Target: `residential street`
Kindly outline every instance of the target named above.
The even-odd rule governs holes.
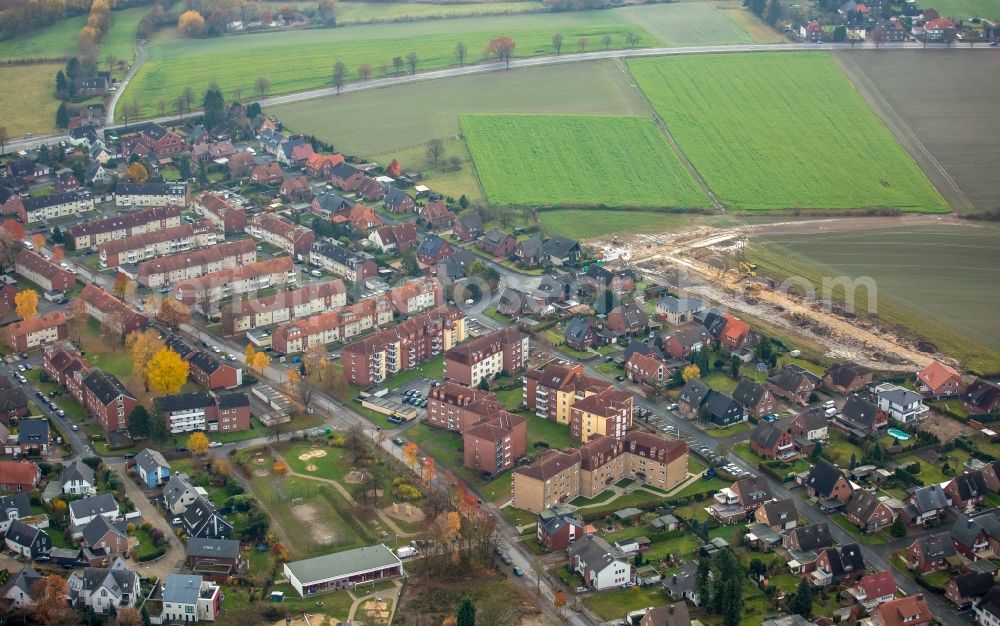
[[[121,479],[125,487],[126,494],[143,516],[144,521],[149,521],[156,528],[162,531],[168,537],[169,547],[168,552],[158,560],[148,563],[134,565],[138,571],[143,577],[156,576],[164,580],[167,574],[182,571],[185,559],[186,550],[184,546],[160,511],[148,500],[140,487],[126,474],[124,462],[106,460],[110,467]]]

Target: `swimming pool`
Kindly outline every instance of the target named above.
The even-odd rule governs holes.
[[[896,439],[900,441],[905,441],[911,438],[907,433],[898,429],[892,428],[887,430],[887,433]]]

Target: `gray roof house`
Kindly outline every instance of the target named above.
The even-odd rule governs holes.
[[[580,246],[577,241],[560,235],[556,235],[542,243],[542,254],[544,259],[553,265],[560,266],[573,262],[579,259],[580,251]]]
[[[134,459],[136,468],[140,476],[147,485],[152,488],[163,484],[170,476],[170,465],[159,451],[153,450],[147,448],[138,453]]]
[[[60,480],[62,489],[62,493],[78,495],[96,493],[96,482],[94,470],[88,465],[79,460],[74,460],[64,467]]]
[[[13,494],[0,496],[0,533],[5,533],[13,521],[32,515],[30,501],[27,493],[20,492]]]
[[[0,597],[9,600],[14,608],[24,608],[34,606],[35,602],[33,595],[33,587],[36,582],[41,580],[42,576],[30,566],[26,566],[16,575],[9,578],[0,591]]]
[[[113,520],[121,514],[118,504],[110,492],[73,501],[69,503],[70,519],[74,529],[80,530],[94,518],[99,515]]]
[[[676,573],[663,579],[662,584],[664,590],[671,599],[676,600],[687,600],[696,606],[700,606],[700,598],[697,586],[697,568],[698,566],[696,561],[689,561]]]
[[[164,488],[162,495],[166,508],[172,513],[176,515],[182,514],[190,504],[194,502],[200,495],[196,488],[189,482],[189,478],[187,474],[181,473],[172,476]]]
[[[19,520],[13,520],[10,524],[4,538],[7,549],[20,556],[33,560],[42,555],[46,555],[52,548],[50,537],[41,529],[26,524]]]
[[[107,614],[125,607],[134,607],[141,597],[139,576],[119,559],[109,568],[86,567],[82,572],[73,572],[68,581],[69,601],[76,610],[91,610],[98,614]]]

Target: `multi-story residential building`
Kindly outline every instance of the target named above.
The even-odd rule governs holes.
[[[466,336],[465,317],[461,311],[452,307],[440,307],[402,322],[394,328],[382,330],[369,337],[346,346],[342,349],[343,375],[348,382],[365,387],[385,381],[389,377],[432,358],[464,340]]]
[[[190,191],[187,183],[174,183],[170,182],[158,183],[130,183],[120,182],[116,185],[114,194],[116,206],[157,207],[174,206],[187,207],[190,203]]]
[[[483,420],[485,415],[505,410],[505,406],[499,401],[494,393],[458,384],[453,382],[446,381],[429,390],[427,396],[427,424],[461,433]]]
[[[83,404],[94,417],[106,432],[117,431],[127,428],[129,419],[138,402],[137,398],[112,374],[93,369],[82,381],[83,391]]]
[[[464,466],[475,471],[495,476],[512,467],[525,455],[527,446],[527,420],[522,416],[504,411],[500,411],[490,415],[463,433]]]
[[[221,586],[196,575],[168,574],[167,579],[162,588],[162,606],[161,623],[213,621],[221,609]]]
[[[144,286],[155,288],[176,283],[183,280],[195,278],[211,273],[234,268],[257,261],[257,249],[252,239],[246,239],[237,241],[226,242],[210,247],[153,259],[140,263],[136,274],[138,282]]]
[[[443,305],[443,289],[439,281],[432,277],[411,280],[389,290],[388,295],[393,306],[400,315],[412,315],[433,307]]]
[[[378,272],[378,268],[373,259],[361,253],[357,253],[349,250],[344,246],[326,241],[313,243],[309,252],[309,262],[337,276],[355,283],[362,283],[368,278],[376,276]]]
[[[57,291],[68,292],[74,289],[76,284],[76,275],[54,262],[31,250],[24,248],[18,252],[15,258],[15,272],[26,278],[40,287],[47,291]]]
[[[52,381],[68,391],[73,398],[82,404],[83,394],[83,380],[92,368],[91,364],[72,348],[62,349],[55,346],[47,346],[43,351],[43,369]]]
[[[346,286],[342,280],[336,279],[319,283],[313,283],[298,289],[282,291],[270,296],[236,301],[222,309],[222,329],[228,335],[244,332],[257,328],[299,319],[340,308],[347,304]]]
[[[632,425],[633,405],[633,397],[631,393],[612,389],[606,389],[574,402],[570,409],[570,433],[574,440],[586,442],[595,437],[609,436],[615,439],[621,439]]]
[[[445,378],[473,387],[479,385],[482,380],[491,380],[502,372],[512,374],[523,370],[529,354],[529,336],[512,329],[506,328],[477,338],[468,344],[450,349],[445,353]]]
[[[163,417],[171,434],[175,434],[207,430],[207,423],[211,413],[213,421],[217,421],[215,402],[210,394],[202,392],[189,392],[166,396],[154,398],[154,410]]]
[[[297,225],[280,216],[269,213],[258,213],[252,217],[246,228],[250,235],[264,242],[277,247],[288,254],[303,259],[308,256],[315,239],[315,235],[312,229]]]
[[[216,417],[215,421],[207,419],[207,431],[212,432],[229,432],[246,430],[251,427],[251,413],[249,396],[245,393],[228,393],[215,396],[216,409]]]
[[[548,451],[532,464],[514,470],[512,498],[514,506],[534,513],[581,496],[593,498],[624,478],[646,483],[668,490],[687,478],[688,458],[688,447],[683,441],[662,439],[649,433],[634,431],[628,433],[620,440],[610,437],[599,437],[592,439],[579,448],[568,451]]]
[[[571,407],[577,401],[614,386],[609,382],[584,375],[582,365],[564,363],[550,363],[539,369],[533,369],[526,372],[523,399],[524,406],[535,415],[564,424],[569,424],[571,416]]]
[[[28,224],[77,215],[94,209],[94,201],[92,193],[88,190],[78,189],[75,190],[34,197],[21,197],[15,194],[10,197],[8,202],[5,206],[5,211],[16,213],[24,224]]]
[[[41,314],[26,320],[9,324],[3,329],[7,346],[16,351],[25,351],[46,344],[55,342],[66,338],[67,334],[65,313],[59,310]]]
[[[272,346],[278,353],[289,354],[303,352],[316,345],[324,345],[338,341],[345,341],[392,322],[393,318],[392,308],[383,297],[366,298],[350,306],[279,325],[272,333]]]
[[[929,408],[923,404],[923,395],[890,383],[878,385],[875,390],[878,409],[890,418],[903,423],[911,423],[922,419],[928,415]]]
[[[237,387],[242,384],[242,368],[230,361],[223,361],[207,351],[195,351],[185,356],[189,364],[189,376],[192,381],[210,390],[228,389]]]
[[[295,280],[294,264],[291,257],[284,256],[244,265],[238,268],[210,273],[195,279],[184,280],[174,285],[174,295],[180,301],[188,305],[199,303],[213,307],[223,298],[286,284]]]
[[[210,221],[204,220],[199,222],[150,232],[123,239],[106,242],[98,247],[99,256],[102,267],[115,267],[126,264],[136,263],[155,257],[179,253],[212,245],[219,241],[219,235]]]
[[[91,283],[86,285],[81,292],[80,297],[84,302],[88,315],[100,323],[104,322],[109,316],[116,316],[121,318],[123,335],[142,328],[149,323],[149,318],[131,307],[103,289]]]
[[[176,206],[165,206],[126,212],[104,219],[81,222],[65,229],[66,239],[71,249],[80,250],[88,248],[96,249],[99,245],[111,241],[181,225],[181,209]]]
[[[247,212],[243,207],[237,206],[218,194],[211,192],[203,192],[192,204],[192,208],[203,217],[211,221],[217,229],[228,235],[245,232],[248,219]]]

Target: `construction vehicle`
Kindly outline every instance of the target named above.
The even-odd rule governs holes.
[[[745,276],[750,277],[757,277],[756,268],[757,270],[757,264],[751,263],[745,261],[741,261],[739,266],[741,271]]]

